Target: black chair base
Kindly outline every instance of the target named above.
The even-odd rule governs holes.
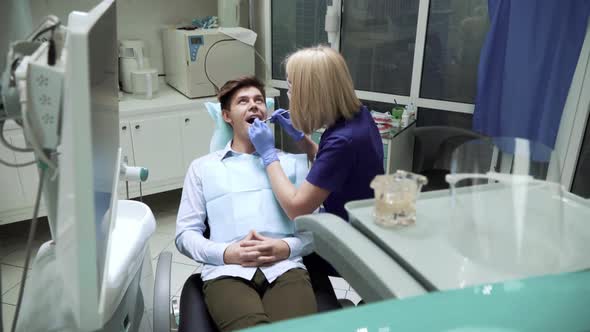
[[[218,331],[208,311],[204,298],[202,290],[203,286],[203,282],[200,274],[194,274],[188,278],[183,287],[181,295],[179,328],[179,332],[189,332],[196,331],[211,332]],[[306,256],[303,260],[308,270],[316,298],[318,308],[318,312],[324,312],[341,308],[345,305],[347,306],[354,305],[351,301],[342,303],[337,298],[328,276],[328,272],[334,272],[333,268],[316,253]]]
[[[193,331],[218,331],[209,313],[202,293],[203,283],[201,278],[201,274],[192,274],[185,283],[182,290],[181,295],[179,327],[179,332],[186,331],[186,332]]]

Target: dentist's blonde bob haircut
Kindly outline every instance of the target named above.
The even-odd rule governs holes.
[[[339,53],[326,46],[317,46],[299,50],[289,56],[286,60],[286,72],[291,85],[290,112],[294,126],[306,134],[310,134],[317,129],[330,126],[340,119],[352,119],[360,109],[361,103],[355,93],[351,77],[344,59]]]

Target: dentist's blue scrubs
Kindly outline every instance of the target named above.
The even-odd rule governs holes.
[[[320,140],[318,152],[306,180],[316,186],[331,192],[323,204],[326,212],[337,215],[343,219],[348,220],[347,214],[344,208],[344,204],[350,201],[370,198],[374,197],[373,191],[370,187],[370,183],[376,175],[384,174],[383,161],[384,157],[382,140],[377,127],[369,111],[365,106],[361,106],[361,110],[350,120],[341,119],[325,130]]]

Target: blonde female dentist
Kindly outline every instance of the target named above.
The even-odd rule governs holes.
[[[257,152],[261,156],[273,190],[278,201],[291,220],[298,216],[311,213],[323,204],[325,211],[339,216],[345,220],[349,220],[343,205],[349,201],[370,198],[373,194],[369,184],[376,175],[384,173],[383,162],[383,148],[380,135],[370,113],[356,96],[350,74],[343,57],[337,52],[328,47],[318,46],[297,51],[288,57],[286,67],[289,85],[290,111],[277,110],[273,114],[271,121],[278,124],[296,141],[301,149],[307,153],[313,163],[306,180],[298,189],[286,177],[278,159],[271,130],[265,123],[256,120],[249,128],[249,136]],[[318,147],[308,135],[319,128],[325,128]]]

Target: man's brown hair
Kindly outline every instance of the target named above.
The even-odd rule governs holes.
[[[225,83],[221,88],[218,93],[217,97],[221,105],[221,109],[224,111],[229,111],[230,107],[231,101],[235,93],[239,90],[246,87],[254,87],[258,89],[262,95],[265,100],[266,100],[265,92],[264,88],[264,84],[254,76],[244,76],[234,80],[230,80]]]

